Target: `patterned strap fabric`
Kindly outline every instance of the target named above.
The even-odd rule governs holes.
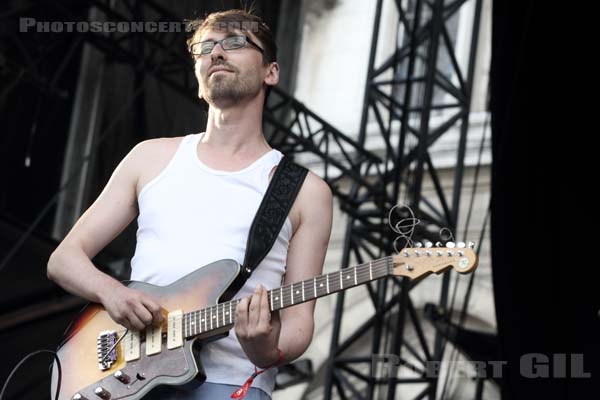
[[[249,232],[246,248],[245,258],[240,273],[227,292],[227,298],[231,297],[241,288],[252,272],[260,263],[268,253],[274,244],[307,174],[307,169],[294,163],[287,156],[282,159],[277,168],[264,197],[255,216]]]

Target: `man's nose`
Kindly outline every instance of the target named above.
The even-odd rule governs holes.
[[[211,51],[210,55],[213,62],[217,59],[222,58],[220,59],[224,59],[226,53],[221,44],[222,43],[215,43],[215,45]]]

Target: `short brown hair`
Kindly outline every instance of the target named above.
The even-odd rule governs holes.
[[[206,30],[238,30],[246,32],[250,32],[262,43],[264,51],[263,56],[263,60],[265,64],[277,61],[277,47],[271,31],[268,25],[259,17],[252,12],[239,9],[233,9],[224,11],[212,13],[203,18],[196,19],[188,22],[190,27],[196,30],[191,38],[187,40],[188,49]]]

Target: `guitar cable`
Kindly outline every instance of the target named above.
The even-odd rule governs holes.
[[[56,390],[55,400],[58,400],[60,391],[62,371],[60,361],[57,352],[50,350],[42,349],[44,350],[38,350],[28,354],[13,368],[4,384],[0,393],[0,400],[4,399],[5,392],[7,388],[9,383],[18,369],[30,358],[38,354],[43,353],[48,353],[52,354],[57,363],[58,371],[57,389]]]

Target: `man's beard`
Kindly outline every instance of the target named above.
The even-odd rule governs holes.
[[[254,80],[250,76],[246,76],[245,79],[239,79],[238,72],[217,72],[218,76],[209,76],[202,90],[202,97],[210,104],[218,106],[230,106],[241,102],[247,99],[255,97],[260,91],[260,85],[254,84]]]

